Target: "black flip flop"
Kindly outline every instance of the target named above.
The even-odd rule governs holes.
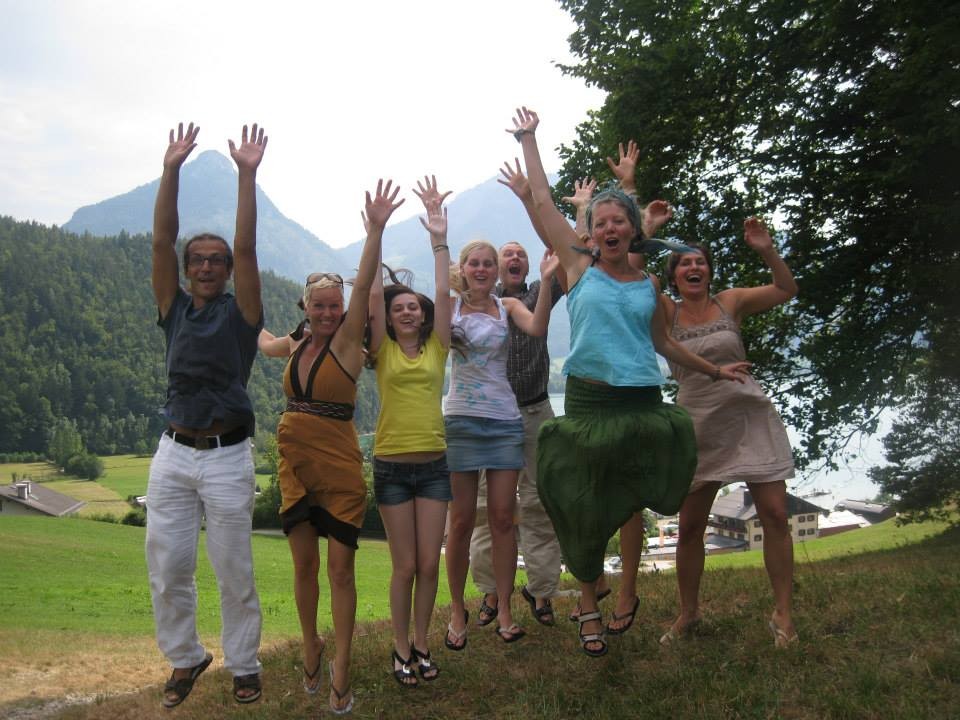
[[[632,625],[639,607],[639,597],[635,597],[635,601],[632,610],[628,613],[624,615],[618,615],[614,612],[611,619],[614,622],[624,620],[628,620],[627,624],[619,628],[612,628],[608,622],[606,628],[606,633],[610,635],[621,635],[628,631]]]

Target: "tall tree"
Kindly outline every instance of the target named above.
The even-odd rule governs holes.
[[[801,296],[781,313],[766,314],[744,328],[748,351],[762,380],[779,396],[781,412],[802,435],[800,462],[829,459],[853,432],[876,430],[878,413],[910,397],[918,361],[938,350],[933,341],[960,312],[954,287],[960,266],[960,251],[954,237],[960,218],[960,195],[956,170],[960,163],[960,60],[955,42],[960,33],[960,2],[946,1],[765,0],[761,2],[713,2],[702,0],[559,0],[577,23],[569,44],[580,62],[563,70],[607,91],[606,102],[579,127],[576,140],[565,148],[561,187],[586,174],[607,176],[603,160],[620,142],[634,137],[645,151],[636,173],[641,197],[666,197],[677,206],[677,217],[669,231],[682,239],[706,241],[716,253],[717,273],[724,285],[757,283],[761,270],[739,239],[742,220],[753,213],[775,217],[788,261],[801,284]]]

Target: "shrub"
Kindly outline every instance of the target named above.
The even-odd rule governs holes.
[[[129,511],[120,521],[121,524],[134,526],[145,527],[147,522],[146,512],[145,508],[139,508]]]

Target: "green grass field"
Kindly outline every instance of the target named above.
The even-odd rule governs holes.
[[[892,522],[797,546],[795,616],[802,643],[786,652],[774,651],[766,622],[773,603],[759,553],[710,558],[702,587],[704,624],[697,636],[664,650],[656,642],[677,611],[675,576],[671,573],[644,575],[637,585],[642,608],[629,634],[610,638],[610,655],[597,660],[580,653],[575,625],[562,620],[576,598],[557,598],[558,627],[537,626],[519,596],[514,601],[516,617],[528,630],[528,638],[506,646],[487,628],[476,628],[474,598],[467,651],[453,654],[441,646],[448,613],[440,606],[432,621],[430,643],[443,674],[437,682],[412,692],[399,688],[389,673],[390,630],[386,622],[389,558],[384,544],[364,541],[357,556],[358,624],[353,646],[356,717],[417,719],[634,717],[709,718],[857,718],[951,718],[960,704],[960,529],[936,524],[898,528]],[[82,678],[105,665],[111,671],[85,693],[97,695],[93,703],[71,706],[44,717],[134,719],[167,717],[157,701],[164,668],[152,641],[152,624],[143,555],[143,529],[82,520],[0,517],[0,542],[7,552],[0,566],[0,650],[15,681],[8,688],[34,687],[44,676],[65,673],[47,696],[66,686],[82,698]],[[264,607],[264,700],[240,711],[229,697],[229,678],[215,664],[177,714],[179,720],[232,716],[279,719],[325,716],[327,680],[319,697],[305,696],[300,685],[300,657],[287,547],[282,537],[254,537],[258,587]],[[214,643],[218,627],[216,594],[208,564],[200,554],[200,635]],[[0,712],[38,705],[41,696],[34,691],[0,707]],[[322,589],[321,624],[328,625],[328,593]],[[445,579],[441,578],[439,604],[448,602]],[[119,674],[139,669],[141,673],[121,682]],[[614,603],[608,599],[601,607],[608,619]]]

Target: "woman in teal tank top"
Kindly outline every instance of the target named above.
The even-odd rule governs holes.
[[[696,446],[691,419],[680,407],[662,402],[659,385],[663,382],[655,354],[717,380],[737,381],[749,365],[743,362],[717,367],[669,339],[658,299],[660,289],[656,279],[630,265],[627,252],[640,231],[639,212],[631,199],[616,190],[596,195],[587,214],[588,231],[600,255],[596,258],[578,251],[578,235],[555,206],[536,143],[537,114],[522,107],[513,120],[512,132],[522,147],[537,214],[568,278],[571,325],[571,353],[564,368],[567,375],[565,416],[543,424],[538,442],[538,483],[541,500],[553,522],[568,567],[581,584],[580,640],[584,652],[595,657],[607,652],[596,595],[596,583],[603,571],[603,555],[608,541],[618,528],[644,507],[671,514],[679,509],[696,469]],[[607,328],[613,328],[614,337],[605,337]]]

